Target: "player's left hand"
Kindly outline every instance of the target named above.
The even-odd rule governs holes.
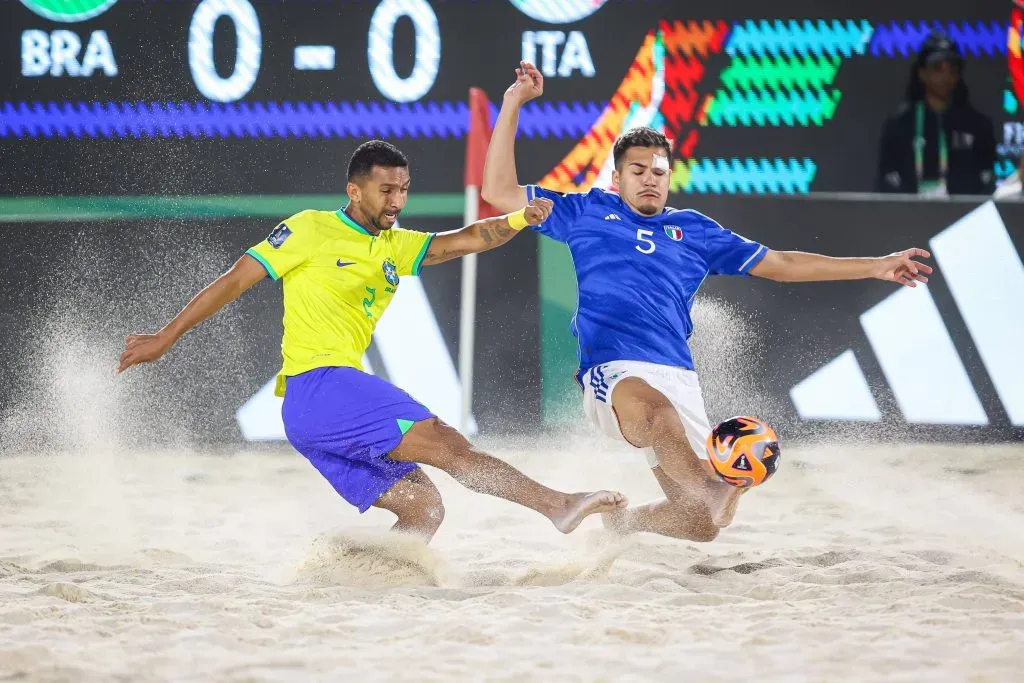
[[[519,68],[515,69],[516,80],[506,91],[503,97],[505,102],[512,102],[519,106],[543,94],[544,78],[541,72],[531,62],[521,61]]]
[[[529,226],[535,226],[544,222],[550,215],[553,209],[553,201],[543,198],[536,198],[525,207],[525,218]]]
[[[927,251],[919,248],[912,248],[878,259],[878,265],[875,278],[900,284],[911,287],[916,287],[917,282],[928,283],[928,276],[933,272],[933,268],[925,264],[915,260],[915,257],[924,258],[930,258],[931,254]]]

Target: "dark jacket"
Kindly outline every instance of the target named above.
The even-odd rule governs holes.
[[[991,195],[995,189],[996,142],[992,121],[968,102],[966,86],[961,82],[950,106],[941,117],[949,155],[949,169],[946,181],[948,194]],[[879,192],[902,193],[918,193],[918,181],[916,176],[913,145],[916,125],[916,105],[924,97],[914,75],[906,100],[897,112],[887,120],[883,128],[876,188]],[[938,150],[938,126],[940,117],[925,105],[924,129],[923,176],[925,180],[937,180],[939,173]]]

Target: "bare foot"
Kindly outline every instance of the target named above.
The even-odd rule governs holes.
[[[618,492],[606,491],[599,491],[592,493],[583,493],[569,494],[563,509],[551,516],[551,520],[558,530],[567,534],[576,529],[584,518],[592,514],[606,512],[620,508],[624,508],[628,505],[628,501],[624,495]]]
[[[714,524],[721,528],[729,526],[734,518],[740,497],[751,488],[738,488],[723,482],[715,482],[715,488],[707,495],[708,507]]]

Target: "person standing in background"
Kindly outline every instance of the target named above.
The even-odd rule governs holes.
[[[876,189],[880,192],[917,194],[935,196],[992,194],[995,190],[995,174],[996,144],[992,121],[969,103],[967,86],[963,79],[964,60],[957,44],[945,35],[933,33],[923,43],[911,71],[905,99],[896,113],[887,120],[883,128]]]

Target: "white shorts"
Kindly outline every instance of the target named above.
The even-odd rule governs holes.
[[[711,431],[697,374],[693,370],[638,361],[612,361],[589,369],[582,377],[584,392],[584,410],[590,422],[606,435],[632,446],[621,433],[618,418],[612,406],[612,393],[617,383],[627,377],[638,377],[661,393],[672,402],[683,424],[687,438],[698,458],[707,460],[706,440]],[[659,462],[653,448],[642,448],[651,468],[658,466]]]

